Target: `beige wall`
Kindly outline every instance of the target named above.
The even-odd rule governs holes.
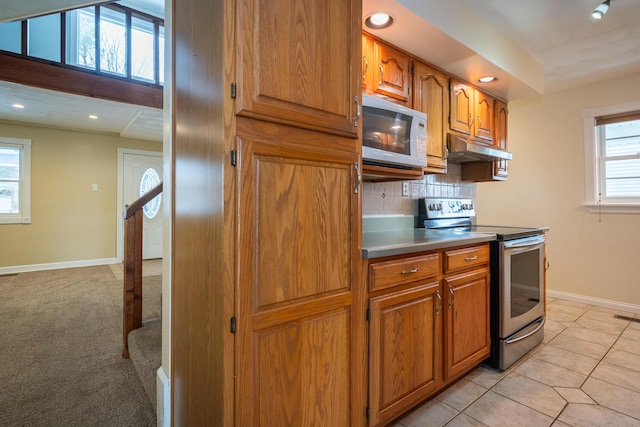
[[[0,135],[6,137],[32,139],[31,187],[31,224],[0,224],[0,268],[30,265],[81,261],[116,257],[117,173],[117,151],[119,147],[162,152],[162,142],[135,140],[109,135],[68,131],[4,123],[0,123]],[[99,192],[91,192],[91,184],[98,184]]]
[[[602,214],[601,218],[582,207],[584,200],[584,187],[583,110],[631,102],[640,100],[640,73],[633,76],[604,83],[509,103],[509,148],[513,153],[508,182],[476,184],[478,222],[508,225],[549,226],[547,253],[551,267],[547,275],[548,289],[640,306],[640,214]]]

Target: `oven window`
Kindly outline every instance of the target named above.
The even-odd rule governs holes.
[[[412,116],[372,107],[364,107],[363,130],[363,145],[369,147],[402,154],[410,155],[410,136],[412,120]]]
[[[516,254],[511,256],[511,319],[524,314],[540,303],[540,287],[542,282],[540,276],[540,249]]]

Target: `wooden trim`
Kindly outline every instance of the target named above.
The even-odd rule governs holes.
[[[159,86],[153,86],[142,83],[136,83],[83,71],[76,70],[62,65],[53,65],[46,62],[22,58],[6,53],[0,53],[0,80],[74,94],[125,103],[163,109],[163,88]]]
[[[123,298],[123,350],[122,354],[124,358],[129,358],[128,343],[128,334],[133,330],[142,327],[142,238],[143,212],[139,209],[135,215],[129,218],[125,222],[125,240]]]
[[[163,183],[157,184],[157,186],[145,193],[145,194],[129,205],[127,205],[124,214],[124,218],[125,220],[136,214],[136,212],[140,211],[144,205],[145,205],[162,192],[163,188]]]

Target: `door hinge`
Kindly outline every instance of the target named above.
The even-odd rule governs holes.
[[[237,152],[236,150],[232,150],[230,154],[230,159],[231,165],[235,167],[237,164]]]
[[[370,309],[367,309],[366,312],[366,319],[368,322],[371,318],[371,313]]]
[[[236,333],[236,317],[231,317],[230,322],[230,332],[234,334]]]
[[[370,418],[370,408],[368,407],[366,407],[366,419],[369,420]]]
[[[236,99],[237,93],[237,86],[236,82],[232,82],[231,85],[231,97],[232,99]]]

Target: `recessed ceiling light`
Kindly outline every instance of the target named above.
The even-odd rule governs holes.
[[[596,8],[592,13],[592,18],[598,20],[602,19],[603,17],[607,12],[610,6],[610,0],[607,0],[602,3],[596,7]]]
[[[494,76],[485,76],[480,78],[476,81],[479,83],[485,84],[494,82],[498,80],[498,78]]]
[[[11,107],[18,109],[23,109],[25,108],[24,105],[16,103],[11,105],[13,106]]]
[[[98,119],[98,116],[96,115],[89,115],[89,118],[94,120]]]
[[[368,28],[375,29],[382,29],[386,28],[390,26],[394,23],[394,19],[392,15],[387,12],[374,12],[368,16],[365,20],[365,24]]]

